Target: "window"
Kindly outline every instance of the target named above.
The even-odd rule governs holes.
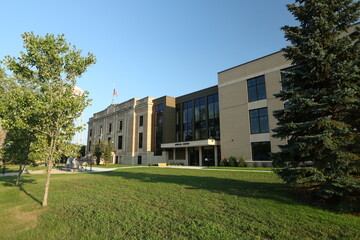
[[[139,119],[139,125],[140,127],[143,126],[143,116],[140,116]]]
[[[118,136],[118,149],[122,149],[122,148],[123,142],[122,144],[123,140],[123,136]]]
[[[111,133],[112,131],[112,123],[109,123],[108,128],[108,132]]]
[[[121,119],[119,122],[119,131],[122,131],[123,127],[123,122]]]
[[[218,94],[214,94],[207,97],[208,107],[208,138],[215,139],[220,139],[220,135],[219,116],[219,105]]]
[[[183,103],[183,141],[189,141],[193,140],[193,131],[192,133],[193,125],[193,116],[192,101],[188,101],[188,102]]]
[[[91,141],[89,141],[88,147],[88,151],[91,151]]]
[[[92,134],[92,129],[90,129],[89,135],[91,138]]]
[[[259,108],[261,109],[257,109],[251,110],[249,111],[250,117],[250,122],[251,134],[264,133],[270,132],[269,131],[268,116],[268,112],[267,108]]]
[[[102,126],[101,125],[99,129],[99,133],[101,136],[103,132],[102,131]]]
[[[248,101],[250,102],[259,100],[264,99],[266,99],[266,95],[265,78],[264,76],[261,76],[247,80],[248,90]]]
[[[251,142],[252,154],[252,159],[253,161],[264,160],[270,160],[270,155],[271,149],[270,142],[253,142],[252,144]]]
[[[194,102],[194,117],[195,135],[195,140],[207,139],[206,119],[206,108],[205,97],[201,97],[203,98],[195,99]]]
[[[172,149],[168,149],[168,159],[170,160],[174,160],[174,149],[170,148]]]
[[[154,154],[157,155],[162,155],[161,142],[162,144],[163,136],[163,132],[164,114],[164,104],[157,104],[155,108],[155,150]]]
[[[141,165],[142,163],[142,156],[138,156],[138,165]]]
[[[142,148],[143,146],[143,133],[139,133],[139,139],[137,140],[139,140],[138,144],[138,148]]]

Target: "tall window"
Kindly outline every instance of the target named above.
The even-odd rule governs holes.
[[[195,140],[207,139],[206,118],[206,108],[205,97],[203,97],[194,100],[194,112]]]
[[[176,140],[177,142],[182,141],[182,136],[181,123],[182,125],[181,120],[181,104],[177,104],[176,107]]]
[[[270,160],[270,155],[271,149],[270,142],[253,142],[252,144],[251,142],[252,154],[252,159],[253,161],[262,160]]]
[[[219,118],[219,107],[218,94],[214,94],[207,97],[208,103],[208,138],[215,139],[220,139],[220,135]]]
[[[188,101],[188,102],[183,103],[183,141],[189,141],[193,140],[193,134],[192,130],[193,126],[193,122],[192,101]]]
[[[102,127],[101,125],[99,128],[99,134],[102,135],[103,134]]]
[[[155,107],[155,124],[156,122],[155,129],[155,155],[161,155],[162,153],[161,145],[163,138],[163,134],[164,112],[164,104],[160,104]]]
[[[123,136],[118,136],[118,149],[122,149],[123,143]]]
[[[143,116],[140,116],[139,119],[139,125],[140,127],[143,126]]]
[[[91,141],[89,141],[88,147],[88,151],[91,151]]]
[[[269,132],[268,113],[268,112],[267,108],[259,108],[261,109],[257,109],[251,110],[249,112],[250,118],[250,122],[251,134],[261,133],[265,133]]]
[[[112,123],[109,123],[108,128],[108,132],[111,133],[112,131]]]
[[[90,129],[89,135],[91,138],[92,134],[92,129]]]
[[[266,95],[265,78],[264,76],[261,76],[247,80],[248,90],[248,101],[250,102],[259,100],[264,99],[266,99]]]
[[[138,148],[142,148],[143,146],[143,133],[139,133],[139,137],[138,141],[139,139]]]
[[[119,122],[119,131],[122,131],[123,127],[123,122],[121,119]]]

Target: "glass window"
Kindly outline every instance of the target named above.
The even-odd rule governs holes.
[[[112,125],[113,124],[109,123],[108,128],[108,132],[111,133],[112,131]]]
[[[163,132],[164,114],[164,104],[158,104],[160,105],[156,105],[155,110],[155,153],[153,154],[158,155],[162,155],[162,153],[161,144],[163,140]]]
[[[255,161],[270,160],[270,155],[271,149],[270,142],[253,142],[252,144],[251,142],[252,154],[252,160]]]
[[[89,137],[90,136],[91,138],[92,134],[92,129],[90,129]]]
[[[123,142],[122,144],[123,140],[123,136],[118,136],[118,149],[122,149],[122,148]]]
[[[265,78],[264,76],[261,76],[247,80],[248,90],[248,101],[250,102],[259,100],[264,99],[266,99],[266,95]]]
[[[138,144],[138,148],[142,148],[143,146],[143,133],[139,133],[139,137],[138,142],[139,140]]]
[[[119,131],[122,131],[123,127],[123,122],[121,119],[119,122]]]
[[[251,110],[249,111],[250,119],[250,124],[251,134],[261,133],[265,133],[269,132],[268,115],[268,113],[267,108],[259,108],[261,109],[257,109]]]
[[[192,133],[193,125],[193,114],[192,101],[188,101],[188,102],[183,103],[183,141],[189,141],[193,140],[193,131]]]
[[[208,138],[215,139],[220,139],[219,113],[219,109],[218,94],[215,94],[208,96],[207,101],[208,99]]]
[[[99,129],[99,133],[101,136],[103,132],[102,131],[102,126],[101,125]]]
[[[140,127],[143,126],[143,116],[140,116],[139,119],[139,125]]]

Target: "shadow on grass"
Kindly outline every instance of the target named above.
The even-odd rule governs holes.
[[[138,172],[115,171],[113,172],[100,172],[94,174],[104,175],[112,177],[118,177],[135,180],[148,183],[163,183],[176,184],[186,186],[187,189],[196,190],[205,190],[213,192],[222,193],[243,197],[263,199],[268,199],[287,204],[293,204],[295,203],[291,196],[291,189],[284,184],[278,183],[254,182],[235,179],[230,179],[217,177],[205,176],[179,175],[158,174]]]
[[[35,184],[36,180],[27,178],[21,177],[20,184],[21,185],[17,186],[18,188],[34,201],[41,205],[42,203],[40,200],[35,197],[24,188],[24,184]],[[0,184],[6,187],[16,187],[15,183],[16,183],[17,176],[6,176],[0,178]]]

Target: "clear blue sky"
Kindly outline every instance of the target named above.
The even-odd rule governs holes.
[[[103,110],[111,103],[114,83],[119,96],[115,100],[116,104],[134,97],[142,98],[147,96],[158,97],[166,95],[175,97],[216,85],[218,72],[277,51],[287,44],[280,29],[283,25],[296,25],[294,18],[284,6],[294,0],[101,0],[64,0],[60,1],[50,0],[2,0],[0,10],[0,59],[7,55],[18,56],[22,48],[22,33],[32,31],[37,35],[54,34],[65,34],[67,41],[85,52],[92,52],[97,58],[97,64],[90,67],[78,82],[79,87],[89,92],[93,104],[85,110],[85,122],[96,112]]]

